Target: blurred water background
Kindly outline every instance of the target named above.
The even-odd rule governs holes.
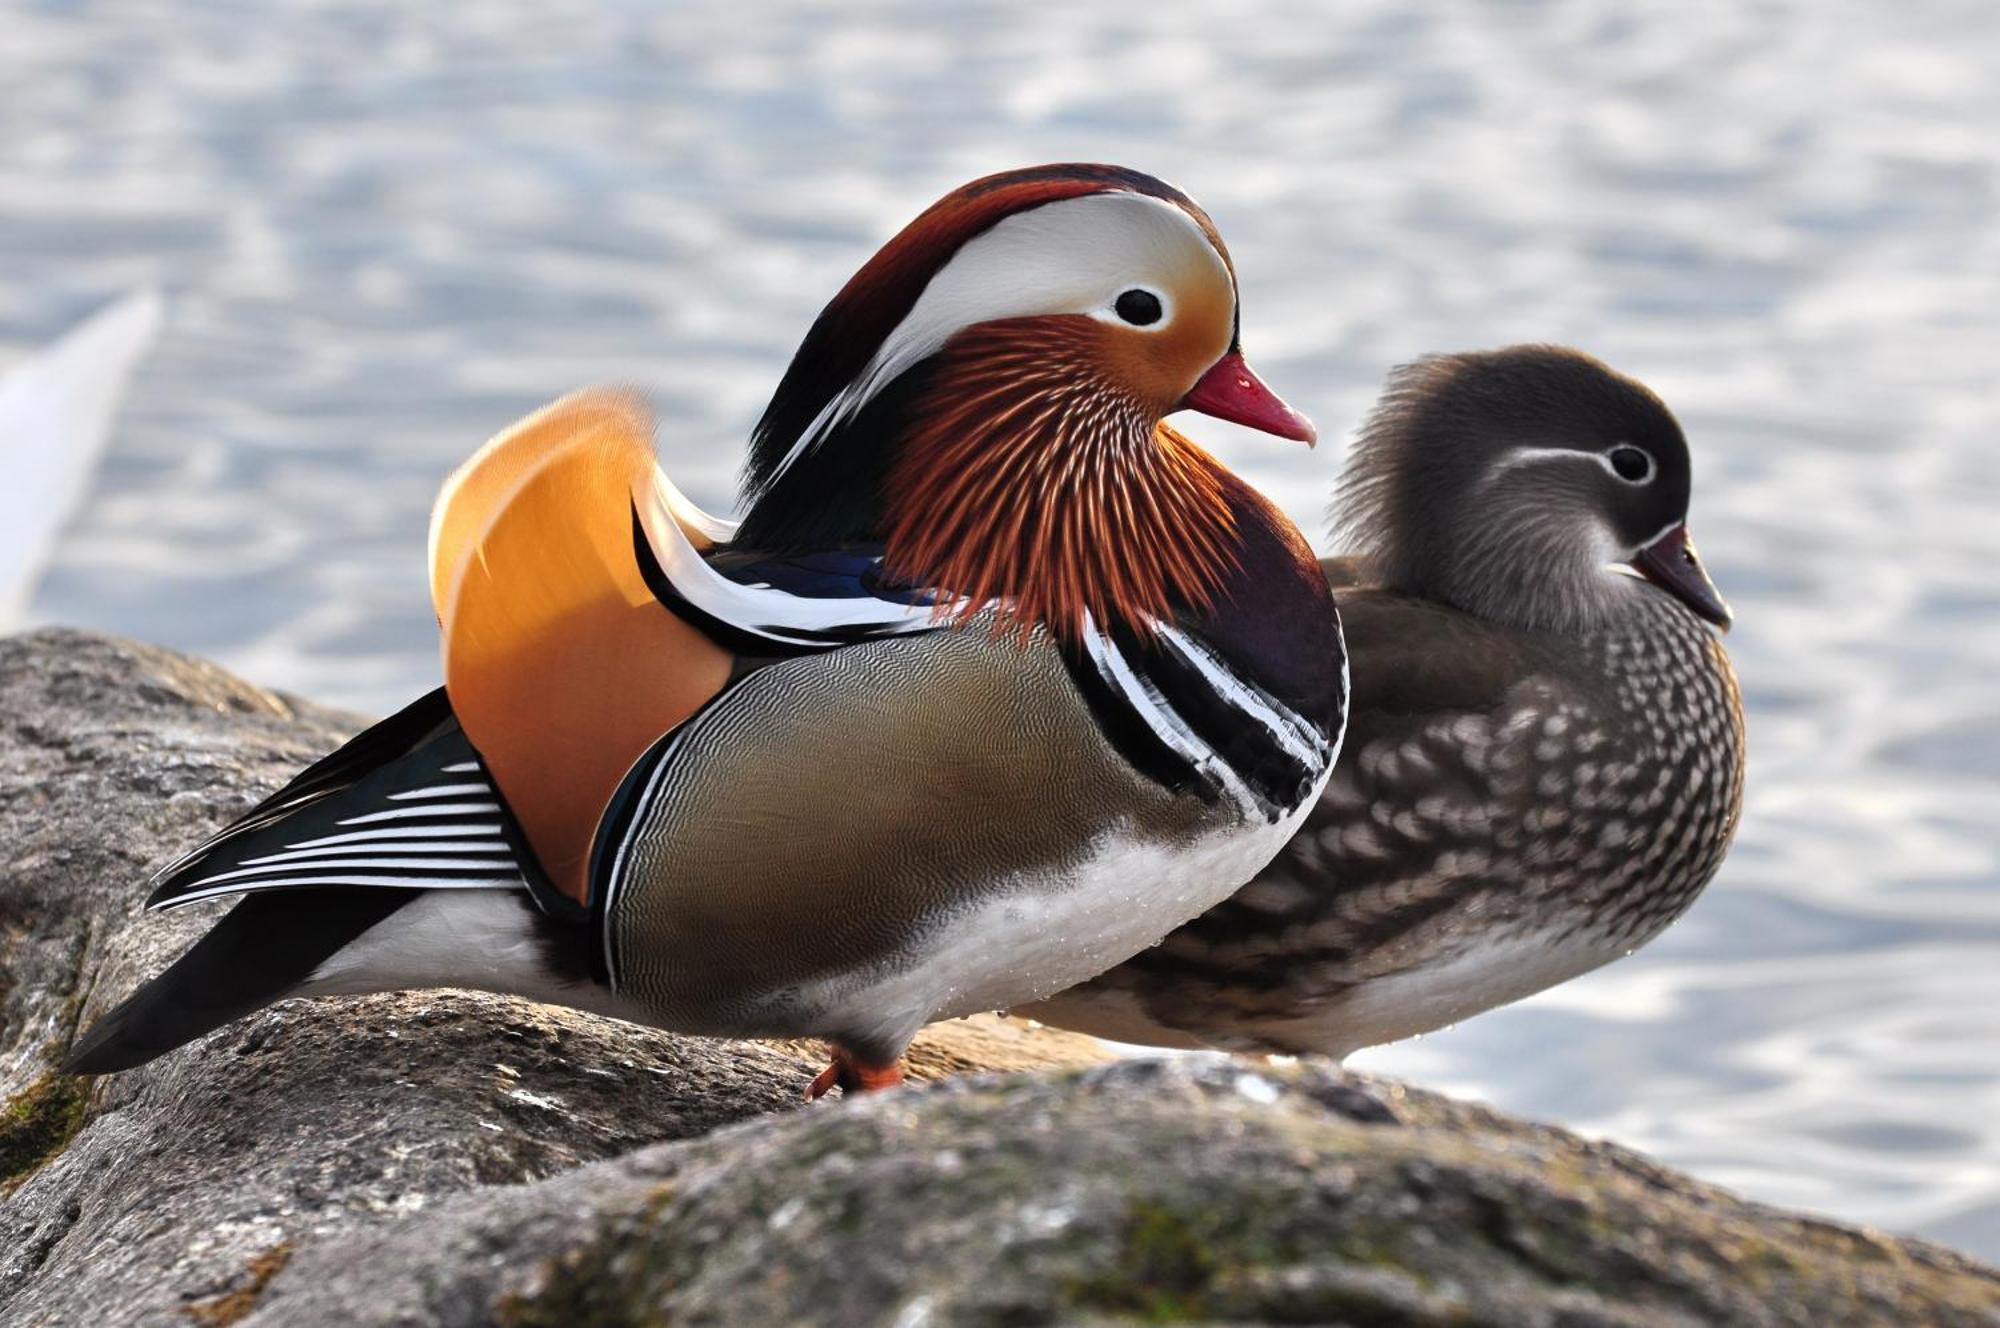
[[[173,309],[94,487],[32,603],[33,618],[101,627],[209,655],[267,684],[382,713],[438,679],[424,577],[425,516],[438,479],[485,436],[554,394],[597,380],[638,383],[658,401],[666,461],[699,500],[727,509],[742,437],[816,309],[875,245],[938,193],[981,172],[1046,159],[1115,159],[1179,181],[1212,210],[1241,267],[1246,341],[1264,374],[1336,439],[1358,419],[1388,366],[1422,352],[1538,339],[1580,344],[1655,385],[1683,417],[1698,458],[1693,528],[1740,621],[1730,639],[1751,715],[1752,767],[1744,832],[1720,879],[1685,921],[1642,955],[1544,997],[1355,1062],[1617,1138],[1749,1194],[2000,1253],[2000,201],[2000,29],[1990,2],[1630,3],[1057,6],[491,3],[152,3],[0,4],[0,366],[135,282],[160,282]],[[1182,421],[1318,533],[1340,446],[1313,453],[1188,417]]]

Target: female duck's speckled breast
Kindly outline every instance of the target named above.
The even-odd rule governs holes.
[[[1398,680],[1357,665],[1350,741],[1322,798],[1291,846],[1246,888],[1151,950],[1033,1012],[1114,1038],[1261,1050],[1339,1053],[1428,1030],[1583,973],[1644,943],[1683,913],[1713,876],[1735,831],[1743,790],[1744,730],[1737,681],[1716,635],[1675,600],[1634,584],[1631,608],[1614,627],[1577,638],[1498,628],[1462,618],[1459,629],[1516,653],[1520,676],[1489,706],[1422,715],[1396,712],[1382,694]],[[1366,596],[1355,596],[1356,618],[1366,624]]]
[[[1732,839],[1741,808],[1746,747],[1741,697],[1733,668],[1714,631],[1666,596],[1648,591],[1622,630],[1591,635],[1582,641],[1583,668],[1606,679],[1625,730],[1607,762],[1593,763],[1578,747],[1571,797],[1585,835],[1597,841],[1564,882],[1547,882],[1542,889],[1582,905],[1581,927],[1628,947],[1641,945],[1681,915],[1714,875]]]

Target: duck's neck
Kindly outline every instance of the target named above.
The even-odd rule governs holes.
[[[779,415],[776,402],[761,425],[744,486],[752,501],[734,537],[736,547],[766,552],[820,549],[855,544],[880,544],[884,538],[887,483],[918,405],[928,394],[939,365],[932,359],[915,366],[884,387],[862,407],[804,447],[781,448],[762,436],[770,420]]]
[[[1476,529],[1438,550],[1428,563],[1405,567],[1391,582],[1391,588],[1449,604],[1490,621],[1517,627],[1573,635],[1605,630],[1643,605],[1644,585],[1612,566],[1618,554],[1609,539],[1593,531],[1549,525],[1482,536]]]
[[[1158,413],[1092,371],[1083,349],[1060,344],[1078,330],[1044,326],[1030,336],[999,323],[954,341],[917,408],[887,482],[886,563],[897,575],[940,587],[961,598],[968,614],[992,607],[1009,627],[1045,626],[1061,639],[1078,640],[1089,625],[1120,625],[1147,635],[1159,621],[1208,607],[1241,558],[1240,540],[1226,471],[1197,446],[1159,421]]]
[[[1040,624],[1062,639],[1077,641],[1089,623],[1150,633],[1157,622],[1208,608],[1240,562],[1237,510],[1228,473],[1199,447],[1158,421],[1158,412],[1112,385],[1090,362],[1087,330],[1060,320],[1017,320],[969,329],[780,466],[768,464],[773,448],[761,448],[748,483],[755,500],[736,534],[736,547],[770,552],[869,542],[884,547],[886,569],[901,580],[947,592],[966,617],[991,608],[1004,626],[1025,631]]]

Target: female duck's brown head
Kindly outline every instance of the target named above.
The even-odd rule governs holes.
[[[1632,605],[1636,581],[1648,582],[1718,629],[1730,626],[1731,613],[1696,556],[1686,528],[1692,470],[1686,441],[1676,418],[1652,391],[1582,352],[1550,345],[1521,345],[1498,350],[1432,356],[1399,368],[1353,444],[1335,507],[1344,547],[1366,559],[1373,582],[1513,626],[1574,633],[1601,628]]]
[[[1211,221],[1186,195],[1153,177],[1113,167],[1061,164],[1005,173],[964,185],[918,217],[850,280],[813,325],[755,432],[746,482],[752,502],[735,543],[768,550],[880,541],[893,574],[961,596],[967,613],[996,604],[1006,622],[1072,633],[1089,617],[1139,628],[1180,608],[1203,606],[1233,563],[1236,519],[1220,466],[1161,420],[1189,408],[1310,444],[1313,427],[1265,387],[1241,358],[1234,268]]]

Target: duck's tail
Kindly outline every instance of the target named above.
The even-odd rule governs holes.
[[[443,636],[445,686],[354,739],[156,877],[153,909],[236,893],[248,897],[183,958],[100,1022],[76,1045],[70,1067],[90,1073],[130,1067],[285,995],[461,985],[510,992],[611,1012],[606,988],[592,980],[596,949],[585,941],[590,857],[599,819],[637,757],[722,689],[735,663],[730,653],[657,601],[635,554],[636,521],[662,511],[698,551],[728,537],[729,527],[692,507],[657,470],[647,411],[630,395],[596,390],[565,398],[495,437],[445,484],[434,513],[430,541],[432,589]]]
[[[160,910],[232,893],[244,899],[187,953],[91,1028],[73,1047],[67,1068],[80,1074],[128,1069],[289,995],[387,990],[416,986],[468,986],[562,999],[567,987],[589,983],[589,957],[573,907],[543,886],[514,821],[439,690],[358,736],[157,875],[147,907]]]

